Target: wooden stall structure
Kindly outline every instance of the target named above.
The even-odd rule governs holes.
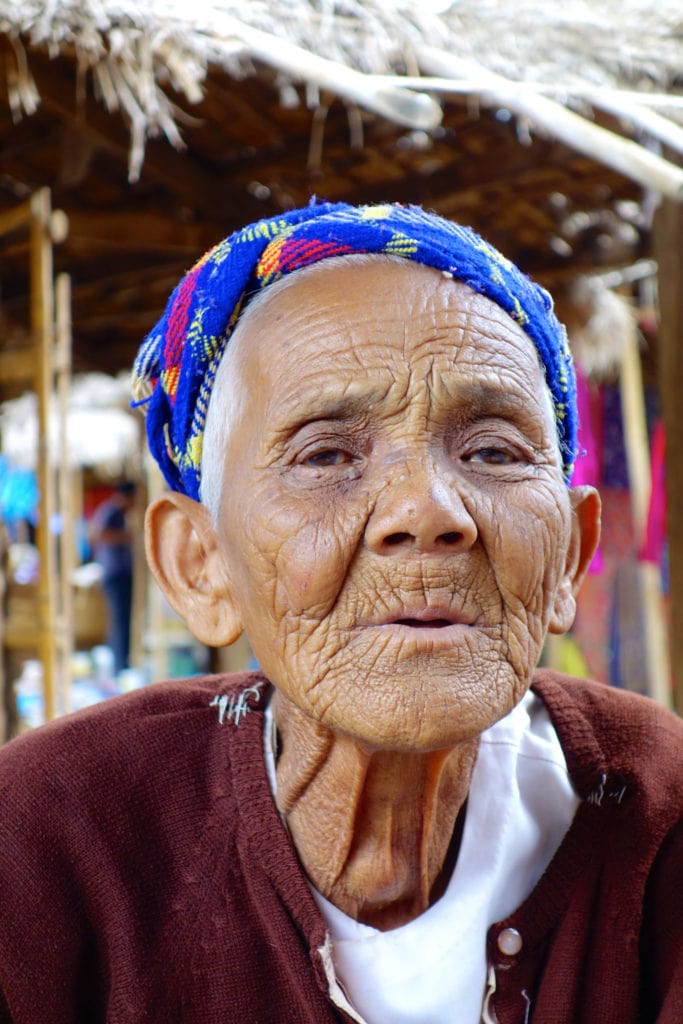
[[[660,391],[666,428],[667,450],[667,524],[669,569],[672,581],[671,632],[672,659],[675,669],[675,707],[683,715],[683,600],[680,593],[683,579],[683,461],[681,457],[683,438],[680,386],[683,379],[683,224],[683,208],[679,203],[668,202],[662,205],[655,222],[654,242],[659,268],[659,289],[661,313],[660,376]]]
[[[26,390],[34,390],[38,400],[38,483],[39,497],[37,541],[40,562],[37,583],[18,585],[6,578],[3,606],[2,650],[4,667],[8,651],[33,653],[42,664],[46,719],[54,717],[66,691],[72,632],[72,612],[68,583],[73,562],[70,491],[65,467],[66,417],[71,360],[70,296],[68,275],[61,273],[55,281],[53,270],[53,243],[65,241],[67,227],[64,214],[52,210],[49,188],[42,187],[23,203],[0,213],[0,255],[26,264],[29,300],[25,321],[3,318],[3,336],[0,342],[0,402]],[[58,437],[49,427],[52,408],[57,409]]]
[[[75,369],[114,372],[130,366],[140,340],[155,322],[173,285],[198,255],[235,227],[319,197],[353,202],[414,201],[476,229],[558,296],[579,276],[620,272],[657,257],[662,265],[661,398],[668,431],[675,431],[670,365],[682,345],[680,316],[664,293],[680,294],[672,282],[683,239],[671,226],[683,194],[683,87],[679,0],[586,3],[578,0],[555,6],[532,0],[489,0],[446,2],[369,0],[352,6],[315,0],[249,5],[228,0],[199,0],[183,7],[145,0],[128,9],[100,0],[96,18],[89,3],[35,5],[30,11],[10,0],[0,0],[0,90],[5,82],[6,102],[0,97],[0,211],[13,209],[40,182],[69,217],[69,237],[55,254],[57,268],[72,277]],[[683,618],[683,572],[672,512],[670,600],[674,625]],[[21,277],[11,261],[0,270],[3,300],[9,312],[26,300]],[[683,506],[681,446],[668,445],[670,510]],[[672,664],[677,706],[683,712],[683,644],[675,627]],[[641,423],[634,517],[641,517],[648,470]],[[654,211],[665,200],[667,208],[667,257],[653,230]],[[641,351],[632,351],[626,394],[636,395]],[[662,647],[656,614],[650,643]],[[666,680],[659,697],[669,699]]]

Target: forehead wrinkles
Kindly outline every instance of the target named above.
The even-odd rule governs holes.
[[[455,362],[462,375],[466,375],[469,364],[485,391],[490,383],[501,385],[506,393],[522,398],[530,409],[537,408],[540,416],[544,418],[553,444],[557,442],[555,415],[550,392],[546,382],[542,360],[534,344],[524,331],[490,300],[472,293],[474,301],[467,310],[462,343],[457,350]],[[459,377],[454,375],[449,381],[457,388]],[[482,375],[483,367],[488,371]]]
[[[333,302],[323,304],[319,301],[293,308],[291,302],[274,301],[271,310],[260,310],[240,339],[243,383],[258,391],[264,404],[265,419],[274,427],[289,414],[323,411],[327,402],[332,406],[343,398],[362,398],[366,409],[389,399],[403,404],[412,390],[411,380],[427,375],[437,354],[441,357],[441,365],[452,364],[457,340],[454,333],[464,320],[461,316],[445,329],[434,330],[434,314],[426,311],[421,300],[419,308],[395,312],[385,303],[385,316],[361,303],[357,305],[348,296],[342,301],[336,295]],[[426,359],[428,363],[415,374],[413,364]],[[294,288],[281,298],[297,298]]]
[[[463,312],[462,342],[458,350],[459,362],[468,357],[479,363],[501,366],[501,359],[507,368],[533,372],[537,367],[542,368],[540,358],[533,342],[514,321],[509,318],[506,313],[485,297],[472,294],[473,300]]]
[[[461,283],[445,279],[429,267],[392,265],[359,269],[351,266],[317,275],[315,281],[303,280],[259,307],[239,337],[239,370],[246,370],[250,391],[257,387],[269,408],[296,405],[305,400],[366,390],[379,400],[388,397],[415,400],[419,394],[453,392],[461,375],[478,377],[487,367],[486,382],[538,396],[543,379],[541,364],[533,343],[502,309]]]

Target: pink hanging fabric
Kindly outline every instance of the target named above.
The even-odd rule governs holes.
[[[651,445],[651,489],[645,533],[639,553],[641,560],[661,565],[666,538],[666,501],[665,478],[665,433],[663,420],[659,419],[654,424]]]

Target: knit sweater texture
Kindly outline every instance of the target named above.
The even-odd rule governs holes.
[[[157,684],[64,718],[13,741],[0,751],[0,1024],[322,1024],[350,1019],[330,1001],[325,971],[326,931],[292,844],[276,810],[267,779],[263,753],[263,709],[269,684],[254,673]],[[534,688],[548,708],[581,803],[568,833],[533,893],[512,916],[489,929],[488,954],[495,991],[489,1002],[490,1019],[503,1024],[682,1024],[683,1004],[683,724],[645,698],[542,670],[534,676]],[[499,952],[498,937],[506,927],[518,930],[523,946],[514,956]]]

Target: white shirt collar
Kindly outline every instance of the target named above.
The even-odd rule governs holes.
[[[530,691],[508,715],[482,734],[469,792],[465,824],[456,867],[444,896],[415,920],[402,927],[383,933],[349,918],[311,887],[329,930],[334,977],[328,972],[331,998],[343,1007],[337,980],[355,1010],[354,1019],[372,1024],[411,1024],[416,1020],[426,1024],[451,1023],[456,1006],[459,1024],[479,1024],[486,979],[486,934],[491,925],[512,913],[532,891],[553,856],[573,818],[579,801],[570,781],[564,755],[546,709],[540,699]],[[275,766],[272,738],[272,714],[267,712],[265,752],[271,786],[275,793]]]

